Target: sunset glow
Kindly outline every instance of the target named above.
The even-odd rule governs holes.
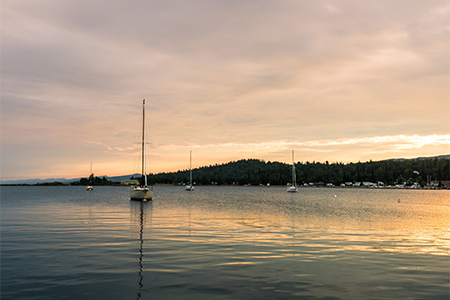
[[[117,176],[136,172],[136,139],[139,135],[140,114],[142,99],[147,100],[150,172],[155,173],[189,168],[189,150],[193,151],[193,168],[251,158],[290,163],[293,148],[296,161],[345,162],[422,157],[450,154],[450,25],[450,3],[442,0],[356,2],[352,1],[185,1],[181,2],[151,1],[141,2],[113,1],[20,1],[4,0],[1,4],[1,180],[34,178],[87,177],[91,161],[96,176]]]

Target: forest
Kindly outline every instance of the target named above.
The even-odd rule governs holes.
[[[118,182],[114,182],[109,180],[105,177],[94,177],[94,174],[91,174],[89,178],[82,178],[78,181],[72,182],[71,185],[114,185],[121,184]]]
[[[325,185],[330,183],[336,186],[348,182],[382,182],[386,185],[405,184],[410,185],[417,181],[422,187],[426,186],[428,178],[439,183],[450,180],[450,159],[446,157],[440,158],[432,158],[406,159],[362,162],[345,164],[340,162],[296,162],[296,175],[298,184],[311,183],[315,185]],[[279,162],[273,162],[254,159],[246,159],[222,164],[217,164],[193,169],[193,180],[195,184],[200,185],[214,184],[221,185],[228,184],[243,185],[247,184],[256,185],[285,185],[291,181],[292,165]],[[177,172],[150,174],[148,180],[150,184],[180,184],[189,182],[189,170],[182,170]]]
[[[295,162],[297,183],[301,185],[305,184],[319,186],[330,184],[337,186],[345,183],[368,182],[376,183],[381,182],[385,185],[405,184],[409,186],[417,182],[422,187],[426,186],[428,179],[438,182],[438,186],[442,186],[442,181],[450,181],[450,160],[448,156],[444,157],[374,161],[351,163],[346,164],[339,162]],[[255,159],[245,159],[222,164],[217,164],[193,169],[193,180],[195,185],[268,185],[285,185],[291,182],[292,165],[279,162],[273,162]],[[189,169],[173,172],[168,172],[148,175],[148,185],[161,184],[184,184],[189,182]],[[78,181],[71,183],[71,185],[117,185],[121,182],[113,182],[104,177],[94,177],[92,173],[90,178],[82,178]],[[140,181],[140,177],[130,177]]]

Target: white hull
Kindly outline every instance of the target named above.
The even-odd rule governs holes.
[[[194,189],[194,187],[190,185],[186,185],[185,188],[186,191],[193,191]]]
[[[91,186],[87,186],[86,189],[87,191],[91,191],[95,189]]]
[[[130,191],[130,199],[133,200],[151,200],[153,197],[153,190],[147,187],[132,187]]]
[[[287,188],[287,192],[298,192],[298,188],[296,187],[292,186]]]

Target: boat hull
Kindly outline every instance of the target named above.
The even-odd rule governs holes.
[[[189,185],[190,186],[185,186],[185,190],[188,191],[193,191],[194,189],[194,187]]]
[[[153,196],[153,190],[147,187],[132,187],[130,191],[130,199],[132,200],[136,200],[143,201],[152,200]]]
[[[296,187],[289,187],[288,189],[287,187],[287,192],[289,192],[293,193],[298,192],[298,188]]]
[[[91,186],[87,186],[86,189],[87,191],[91,191],[95,189]]]

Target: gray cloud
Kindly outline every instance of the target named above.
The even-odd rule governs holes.
[[[39,135],[42,142],[51,147],[52,138],[65,139],[73,150],[88,140],[125,149],[139,111],[140,100],[146,97],[155,143],[189,145],[259,142],[294,139],[301,142],[311,139],[332,139],[399,134],[443,134],[448,123],[449,87],[449,2],[444,0],[396,1],[150,1],[19,1],[3,0],[1,13],[2,117],[2,144],[14,146],[20,144],[13,134],[26,135],[36,129],[51,128],[52,134]],[[23,120],[18,127],[14,120]]]

